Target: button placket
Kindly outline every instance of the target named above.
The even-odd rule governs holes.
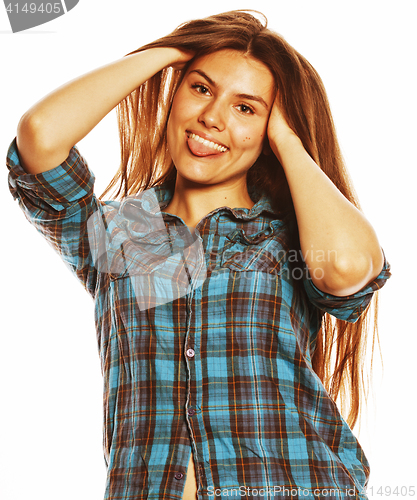
[[[206,437],[201,443],[201,429],[204,429],[202,418],[200,385],[202,378],[202,372],[201,359],[199,355],[201,346],[201,336],[202,332],[201,327],[202,322],[201,311],[202,287],[198,287],[189,294],[187,304],[187,312],[188,316],[184,347],[184,354],[189,379],[194,381],[194,389],[191,391],[191,384],[188,385],[188,392],[186,404],[184,411],[186,421],[187,421],[193,448],[194,457],[197,462],[196,466],[196,470],[199,486],[205,481],[206,474],[201,462],[208,462],[209,458],[209,452]]]

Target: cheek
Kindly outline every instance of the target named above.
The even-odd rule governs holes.
[[[260,117],[255,119],[252,123],[246,124],[243,126],[235,126],[234,130],[235,132],[235,136],[239,141],[242,147],[252,149],[257,149],[262,146],[265,137],[266,131],[267,121]]]
[[[183,89],[180,87],[175,96],[173,102],[170,115],[175,123],[180,123],[184,121],[189,119],[193,114],[195,106],[191,100],[187,96],[186,89]]]
[[[167,142],[168,150],[173,160],[176,156],[176,150],[178,146],[178,135],[177,130],[178,128],[174,111],[172,108],[171,112],[168,118],[167,125]]]
[[[258,153],[262,149],[265,135],[263,131],[261,133],[259,130],[253,131],[255,130],[245,130],[240,136],[240,143],[241,147],[251,153]]]
[[[167,136],[168,144],[172,143],[175,139],[175,135],[181,123],[182,119],[182,110],[181,101],[177,98],[178,92],[173,101],[167,123]]]

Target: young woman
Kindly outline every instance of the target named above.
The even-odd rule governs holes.
[[[61,87],[33,106],[22,118],[8,154],[10,190],[30,221],[52,244],[95,300],[95,316],[104,381],[104,449],[108,472],[105,499],[201,499],[216,496],[267,496],[364,498],[370,466],[351,430],[358,417],[362,388],[361,371],[371,299],[391,274],[373,229],[360,209],[343,164],[323,84],[312,66],[282,38],[248,12],[235,11],[185,23],[169,35]],[[94,177],[75,145],[118,103],[122,163],[112,182],[100,198],[94,195]],[[119,184],[114,200],[102,201],[104,194]],[[346,422],[334,402],[340,396]]]

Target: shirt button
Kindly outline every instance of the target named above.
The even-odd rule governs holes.
[[[193,416],[195,414],[195,410],[193,408],[189,408],[187,412],[189,416]]]
[[[187,349],[186,353],[189,358],[190,358],[194,357],[195,353],[196,352],[192,349],[190,348],[188,349]]]
[[[184,474],[179,472],[177,473],[176,473],[174,477],[175,477],[175,479],[179,480],[183,478]]]

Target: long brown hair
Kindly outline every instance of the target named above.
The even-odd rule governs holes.
[[[321,79],[311,64],[280,35],[268,29],[265,15],[262,22],[247,11],[232,11],[182,24],[170,34],[140,48],[126,55],[155,47],[173,47],[195,53],[195,58],[224,49],[235,49],[264,63],[273,74],[281,107],[289,125],[299,137],[308,153],[347,199],[360,210],[359,203],[345,166],[338,142],[327,96]],[[175,184],[176,170],[167,148],[167,121],[173,97],[187,69],[188,65],[180,71],[170,67],[163,69],[135,90],[118,105],[117,112],[120,133],[121,155],[121,166],[99,199],[118,186],[115,196],[125,197],[165,182]],[[363,375],[368,330],[373,322],[372,354],[377,333],[377,292],[357,323],[348,323],[324,313],[312,360],[313,368],[334,401],[340,400],[342,413],[352,428],[360,415],[362,397],[367,394],[367,385]],[[295,215],[288,186],[282,166],[273,154],[268,155],[263,153],[247,173],[247,183],[269,193],[277,211],[286,219],[295,221]],[[291,247],[299,251],[298,231],[292,233]],[[371,303],[375,317],[371,318]]]

